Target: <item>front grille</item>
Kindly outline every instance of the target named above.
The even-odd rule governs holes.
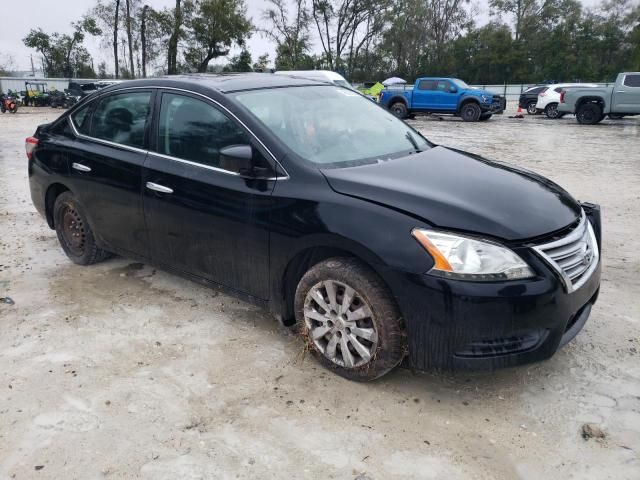
[[[583,212],[579,225],[566,236],[552,242],[533,247],[536,252],[555,270],[559,273],[568,292],[574,291],[581,287],[589,278],[597,266],[599,259],[599,251],[593,228]]]

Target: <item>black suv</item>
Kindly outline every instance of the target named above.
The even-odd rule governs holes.
[[[381,376],[406,359],[411,368],[493,368],[546,359],[581,330],[598,295],[600,280],[600,219],[597,205],[579,203],[559,186],[534,173],[434,144],[393,115],[350,89],[303,79],[265,73],[221,76],[188,76],[127,82],[98,91],[26,140],[31,196],[71,260],[86,266],[116,254],[140,260],[216,286],[269,309],[285,325],[297,325],[312,353],[327,367],[348,378],[362,380]]]

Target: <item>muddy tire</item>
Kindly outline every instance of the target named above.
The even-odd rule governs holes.
[[[97,246],[93,233],[88,223],[87,218],[82,207],[75,198],[72,193],[67,191],[62,193],[56,198],[53,209],[54,226],[57,234],[58,239],[66,255],[75,263],[81,265],[90,265],[102,261],[111,256],[111,254]]]
[[[581,124],[586,125],[593,125],[599,123],[603,118],[602,109],[599,104],[593,103],[584,103],[577,109],[576,114],[577,121]]]
[[[550,119],[556,119],[560,118],[560,113],[558,110],[558,103],[553,102],[547,105],[544,110],[544,114]]]
[[[536,102],[534,101],[530,101],[532,102],[528,102],[526,108],[528,116],[529,115],[535,115],[538,113],[536,107]]]
[[[479,121],[482,112],[480,107],[477,103],[471,102],[462,106],[460,113],[462,120],[466,122],[474,122]]]
[[[398,118],[403,119],[407,118],[408,114],[408,110],[405,104],[401,102],[397,102],[393,104],[392,104],[389,109],[390,109],[391,113]]]
[[[297,287],[294,303],[297,326],[311,354],[326,368],[350,380],[369,381],[380,377],[392,370],[401,362],[406,353],[406,334],[397,304],[388,289],[374,271],[355,259],[344,257],[336,257],[321,262],[312,267],[301,279]]]

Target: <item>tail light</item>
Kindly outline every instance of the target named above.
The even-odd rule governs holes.
[[[37,138],[33,137],[29,137],[25,139],[25,146],[26,154],[29,160],[33,159],[32,158],[34,149],[37,147],[38,143],[39,142]]]
[[[564,90],[562,90],[560,94],[560,103],[564,103],[564,100],[566,91]]]

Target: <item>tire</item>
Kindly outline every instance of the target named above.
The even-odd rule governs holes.
[[[529,115],[535,115],[538,113],[536,107],[536,102],[534,101],[530,102],[528,102],[526,108],[528,116]]]
[[[618,120],[624,118],[624,115],[622,114],[610,113],[609,115],[608,113],[608,118],[614,120]]]
[[[485,121],[489,120],[492,116],[492,114],[490,113],[488,114],[482,114],[479,119],[479,121]]]
[[[15,107],[9,111],[11,112],[9,113],[13,113],[13,114],[17,113],[18,109],[17,105],[16,107]]]
[[[369,381],[381,377],[396,367],[406,355],[406,335],[400,312],[392,295],[379,277],[371,269],[355,259],[344,257],[336,257],[321,262],[312,267],[299,281],[296,291],[294,305],[297,325],[312,355],[326,368],[348,379],[358,381]],[[347,314],[342,313],[345,292],[351,292]],[[344,344],[348,355],[342,354]]]
[[[0,108],[0,112],[4,114],[5,112],[6,114],[6,108],[2,107]]]
[[[389,108],[393,115],[397,117],[398,118],[403,119],[407,118],[408,114],[408,110],[405,104],[401,102],[397,102],[393,104]]]
[[[545,115],[550,119],[558,119],[560,114],[560,113],[557,108],[559,104],[554,102],[547,105],[544,110]]]
[[[482,112],[478,104],[473,102],[469,102],[462,106],[460,113],[461,118],[466,122],[475,122],[479,120]]]
[[[601,106],[595,103],[584,103],[577,108],[576,114],[576,118],[579,123],[585,125],[593,125],[599,123],[603,118],[602,110]]]
[[[90,265],[102,261],[111,256],[111,254],[97,246],[93,233],[87,221],[87,218],[83,208],[69,191],[60,194],[56,199],[54,204],[53,213],[54,224],[58,239],[66,255],[75,263],[81,265]]]

